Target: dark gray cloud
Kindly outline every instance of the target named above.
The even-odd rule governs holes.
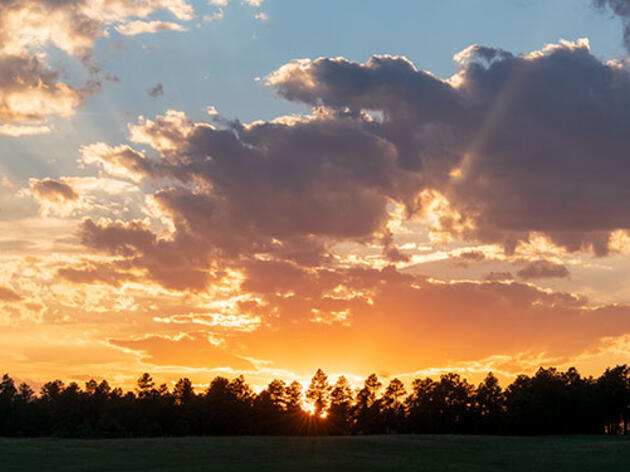
[[[569,276],[569,271],[564,265],[545,260],[537,260],[530,262],[522,269],[517,272],[517,276],[523,279],[529,280],[530,279],[555,278],[564,278]]]
[[[465,236],[486,241],[503,243],[508,251],[534,231],[546,233],[553,241],[573,251],[590,248],[599,254],[606,253],[610,231],[630,228],[630,187],[627,176],[630,168],[626,150],[629,144],[625,124],[630,118],[630,75],[626,69],[602,62],[591,54],[586,43],[564,43],[529,56],[516,56],[501,50],[474,46],[457,56],[461,71],[454,80],[446,82],[416,68],[405,58],[375,57],[362,64],[340,59],[321,58],[313,61],[301,61],[284,66],[270,76],[267,83],[286,99],[322,106],[357,114],[362,110],[380,111],[384,119],[365,125],[371,132],[393,144],[399,168],[419,170],[422,174],[422,185],[435,188],[442,192],[461,215],[473,222],[476,229]],[[459,167],[458,177],[448,178],[448,171]]]
[[[148,95],[152,98],[156,98],[160,97],[164,95],[164,91],[163,84],[159,83],[154,86],[147,89],[147,91]]]
[[[328,243],[344,240],[367,241],[386,233],[387,205],[390,201],[411,201],[418,187],[419,173],[403,171],[397,166],[393,147],[385,140],[365,130],[361,118],[327,114],[293,122],[263,122],[245,126],[235,124],[231,129],[217,129],[209,125],[191,123],[166,117],[145,124],[131,131],[161,149],[163,159],[158,163],[126,149],[125,158],[121,158],[121,148],[88,148],[89,161],[125,169],[152,179],[168,178],[180,183],[162,188],[152,196],[161,211],[173,220],[176,231],[171,240],[159,240],[146,228],[135,225],[84,223],[81,234],[86,245],[115,253],[142,254],[143,258],[164,256],[165,252],[182,250],[184,254],[194,251],[191,255],[197,262],[187,267],[202,266],[217,258],[234,261],[261,253],[310,265],[326,261]],[[404,257],[391,252],[391,243],[388,249],[391,257]]]
[[[473,250],[469,250],[471,251],[466,251],[459,254],[459,257],[465,260],[470,261],[480,261],[485,259],[485,254],[481,251]]]

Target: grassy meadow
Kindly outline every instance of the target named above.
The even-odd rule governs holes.
[[[538,471],[571,472],[604,470],[608,472],[630,470],[630,440],[622,437],[593,437],[587,436],[551,437],[415,436],[371,436],[367,437],[225,437],[109,440],[19,439],[0,439],[0,468],[3,472],[62,471],[153,471],[157,472],[178,471],[352,471],[458,471],[475,472]]]

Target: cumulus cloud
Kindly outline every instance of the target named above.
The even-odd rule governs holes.
[[[398,167],[423,174],[423,184],[440,192],[456,212],[440,222],[443,229],[463,228],[461,236],[503,244],[509,252],[520,242],[527,241],[532,232],[545,233],[556,244],[573,251],[590,248],[597,254],[606,254],[611,231],[630,228],[626,174],[618,170],[626,165],[625,150],[628,144],[623,124],[627,118],[630,101],[630,75],[627,70],[602,62],[590,53],[587,40],[573,42],[563,41],[527,55],[518,56],[499,49],[472,46],[456,56],[461,71],[446,81],[429,73],[417,70],[411,62],[402,57],[376,56],[362,64],[339,58],[296,61],[281,67],[267,78],[267,84],[287,99],[355,114],[365,111],[379,111],[384,120],[364,124],[366,129],[393,145]]]
[[[171,238],[160,239],[161,248],[180,246],[179,240],[188,241],[195,248],[197,265],[209,264],[215,258],[231,260],[263,253],[311,264],[326,258],[324,248],[330,242],[346,240],[366,241],[385,237],[388,217],[387,205],[391,201],[412,199],[419,175],[404,172],[396,166],[394,149],[388,142],[364,129],[362,119],[326,113],[310,117],[255,123],[245,126],[235,123],[229,128],[219,129],[207,123],[195,123],[179,112],[171,111],[153,121],[141,118],[138,124],[130,127],[131,140],[149,145],[162,156],[160,160],[150,160],[129,146],[111,147],[101,144],[83,148],[83,161],[100,164],[105,171],[121,175],[125,174],[171,183],[161,188],[151,197],[163,215],[172,221],[175,231]],[[100,240],[96,233],[109,230],[111,224],[84,223],[84,235],[87,242]],[[116,232],[125,233],[129,229],[115,224]],[[148,249],[135,246],[143,254]]]

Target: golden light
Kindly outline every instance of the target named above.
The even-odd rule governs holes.
[[[301,405],[301,409],[310,416],[315,416],[316,412],[316,408],[314,404],[308,401],[303,401]],[[326,419],[328,415],[329,414],[325,411],[319,414],[319,418],[324,419]]]
[[[312,403],[308,402],[302,402],[301,407],[303,411],[312,416],[313,415],[315,414],[315,407]]]

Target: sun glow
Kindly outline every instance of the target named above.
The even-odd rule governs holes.
[[[314,415],[315,413],[315,407],[312,403],[308,402],[302,402],[301,406],[302,410],[310,415]]]
[[[316,408],[314,404],[308,401],[303,401],[301,405],[301,409],[310,416],[315,416],[316,414]],[[328,418],[328,414],[325,410],[319,414],[319,418],[324,419]]]

